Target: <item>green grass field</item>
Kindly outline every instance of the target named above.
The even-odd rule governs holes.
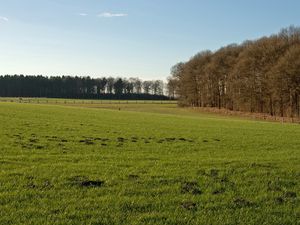
[[[119,224],[190,224],[300,224],[300,127],[296,124],[281,124],[199,113],[188,109],[177,108],[175,104],[120,104],[116,101],[112,104],[92,104],[76,102],[72,104],[49,104],[17,103],[6,102],[0,104],[0,224]]]

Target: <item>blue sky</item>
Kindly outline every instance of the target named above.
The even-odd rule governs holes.
[[[207,49],[215,50],[222,46],[232,43],[239,43],[247,39],[252,39],[278,32],[282,28],[292,25],[300,25],[300,0],[293,0],[176,0],[0,0],[0,74],[13,74],[76,75],[99,77],[104,76],[140,77],[144,79],[163,79],[169,75],[170,67],[180,61],[185,61],[198,52]]]

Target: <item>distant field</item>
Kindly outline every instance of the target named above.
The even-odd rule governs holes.
[[[38,99],[38,103],[33,100],[19,104],[20,99],[0,99],[0,224],[147,224],[300,224],[300,126],[296,124],[284,124],[247,120],[235,117],[227,117],[178,108],[175,102],[103,102],[95,100],[60,100]]]
[[[89,99],[91,100],[83,99],[65,99],[45,98],[18,98],[0,97],[0,102],[12,102],[25,103],[46,104],[69,104],[67,105],[74,104],[125,104],[176,104],[177,102],[178,101],[172,100],[107,100]]]

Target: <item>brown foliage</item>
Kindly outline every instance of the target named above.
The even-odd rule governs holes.
[[[180,63],[173,67],[171,72],[173,76],[169,78],[169,86],[172,91],[173,95],[179,97],[179,104],[184,106],[225,108],[225,109],[256,113],[266,113],[272,116],[291,117],[300,117],[300,28],[291,27],[282,30],[279,34],[266,37],[253,41],[247,41],[240,45],[232,45],[222,48],[215,52],[205,51],[199,53],[193,57],[186,63]]]

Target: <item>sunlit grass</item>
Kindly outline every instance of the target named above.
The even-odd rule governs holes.
[[[201,114],[184,109],[177,108],[175,104],[106,104],[64,104],[0,103],[0,224],[295,224],[299,223],[300,211],[299,195],[300,165],[300,125],[261,122],[224,117],[208,114]]]

